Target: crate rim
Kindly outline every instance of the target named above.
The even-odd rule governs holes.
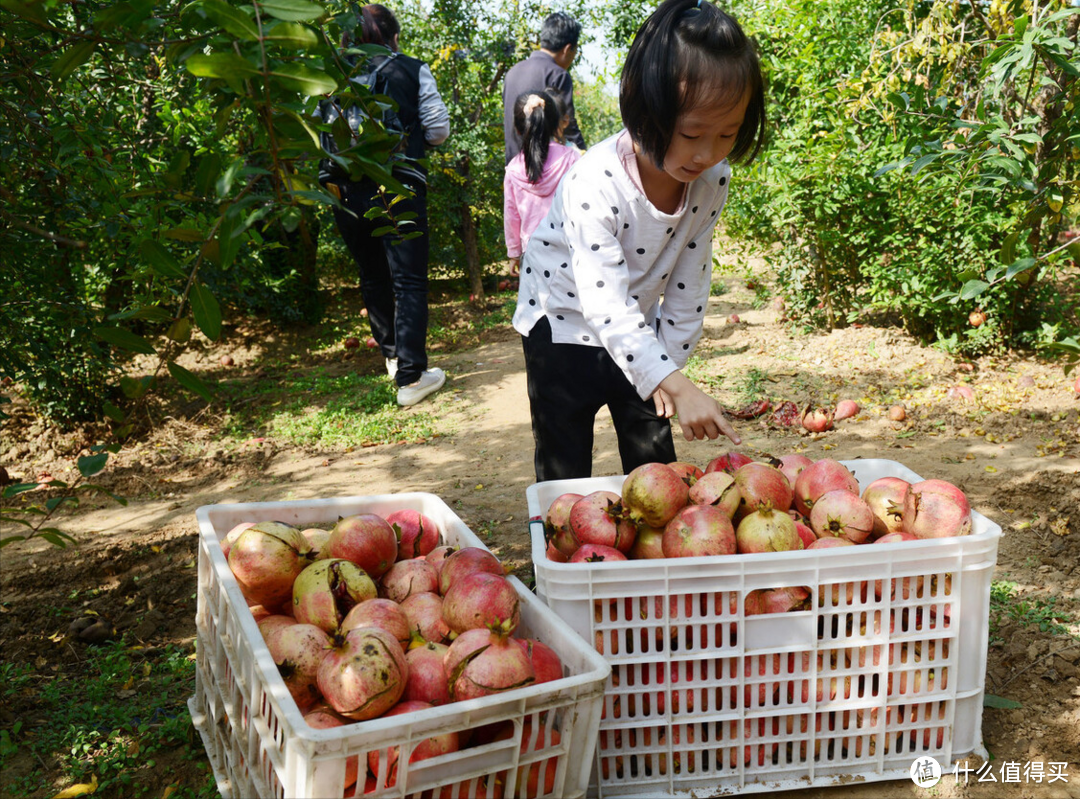
[[[729,563],[738,564],[751,560],[755,563],[777,563],[805,559],[812,563],[850,556],[849,548],[843,547],[818,550],[796,550],[777,552],[653,559],[629,559],[622,561],[579,563],[561,563],[547,559],[542,535],[531,534],[531,549],[535,570],[537,561],[541,564],[540,568],[571,573],[595,570],[601,572],[630,569],[637,570],[655,568],[658,563],[691,567],[695,565]],[[973,528],[977,520],[986,530],[964,536],[941,537],[872,545],[880,547],[882,552],[901,550],[906,552],[954,547],[958,541],[969,542],[973,545],[997,543],[1003,534],[1000,525],[972,508]],[[540,485],[546,485],[554,488],[562,485],[581,484],[582,478],[532,483],[526,490],[529,508],[528,528],[544,523],[542,515],[535,512],[539,505],[537,498]],[[917,482],[925,479],[898,461],[876,458],[861,458],[839,461],[850,469],[852,464],[875,465],[907,472],[910,477],[899,475],[910,482]],[[614,480],[625,479],[626,475],[607,475],[582,479],[591,480]]]

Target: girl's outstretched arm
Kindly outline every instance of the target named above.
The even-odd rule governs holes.
[[[677,415],[685,437],[687,441],[710,439],[715,439],[722,435],[726,436],[735,444],[741,444],[741,439],[724,414],[718,402],[702,391],[688,378],[679,371],[673,371],[662,381],[653,396],[659,414],[670,418],[672,408]]]

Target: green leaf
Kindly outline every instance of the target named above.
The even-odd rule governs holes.
[[[1006,265],[1012,263],[1015,259],[1015,248],[1019,235],[1019,231],[1014,231],[1005,238],[999,254],[999,259],[1001,263]]]
[[[327,12],[321,5],[305,0],[268,0],[259,4],[266,13],[278,19],[288,21],[308,21],[317,19]]]
[[[170,252],[160,243],[152,239],[146,239],[140,245],[140,252],[150,267],[155,273],[164,278],[181,280],[186,279],[186,275]]]
[[[80,457],[77,462],[77,466],[79,471],[82,476],[88,478],[102,471],[107,463],[108,457],[107,452],[94,455]]]
[[[1028,270],[1036,265],[1036,259],[1029,257],[1020,259],[1009,265],[1004,276],[1006,280],[1010,279],[1016,275]]]
[[[83,41],[74,45],[63,53],[53,64],[50,71],[54,78],[62,81],[89,59],[95,49],[96,41]]]
[[[155,348],[143,337],[121,328],[113,327],[95,327],[93,331],[95,335],[107,342],[119,348],[138,353],[151,355],[156,354]]]
[[[122,410],[115,405],[109,402],[105,402],[103,405],[103,412],[107,418],[119,423],[124,421],[125,416]]]
[[[1,539],[0,540],[0,549],[18,541],[22,541],[26,540],[26,536],[14,535]],[[4,7],[8,6],[5,2]]]
[[[18,524],[26,527],[32,529],[34,525],[25,519],[6,515],[0,515],[0,521],[8,523]]]
[[[202,0],[201,5],[209,18],[220,26],[227,32],[241,39],[249,41],[256,41],[259,37],[259,31],[253,19],[240,9],[230,5],[222,0]]]
[[[209,289],[203,283],[197,282],[193,285],[189,298],[195,321],[201,331],[212,341],[216,341],[220,337],[222,319],[219,305],[216,299]]]
[[[81,487],[86,490],[94,491],[108,496],[121,505],[126,507],[129,504],[127,499],[121,496],[114,494],[108,490],[101,486],[96,484],[84,483]]]
[[[48,21],[43,11],[43,4],[38,2],[25,3],[18,0],[0,0],[0,8],[28,20],[45,25]]]
[[[209,403],[213,401],[213,393],[209,386],[193,373],[173,362],[168,362],[168,369],[173,378],[183,386]]]
[[[26,492],[36,489],[38,483],[20,483],[7,486],[3,491],[3,497],[9,499]]]
[[[63,496],[61,497],[55,497],[51,498],[46,501],[46,508],[50,513],[63,504],[68,503],[74,504],[76,507],[79,503],[77,498],[73,496]]]
[[[985,290],[989,288],[989,284],[981,280],[970,280],[965,283],[962,288],[960,294],[961,300],[970,300],[982,294]]]
[[[121,377],[119,382],[121,390],[125,396],[131,399],[138,399],[145,395],[153,382],[152,376],[147,376],[137,379],[125,375]]]
[[[1022,703],[1012,700],[986,693],[984,693],[983,706],[986,707],[1001,709],[1018,709],[1023,707]]]
[[[211,54],[195,53],[185,63],[186,69],[192,74],[198,77],[217,78],[232,80],[239,78],[249,78],[260,74],[259,70],[241,56],[231,53],[215,53]]]
[[[194,178],[195,188],[198,193],[205,195],[209,194],[214,190],[214,186],[221,169],[221,159],[219,155],[215,153],[211,153],[201,158]]]
[[[163,232],[166,237],[180,241],[193,242],[203,241],[204,236],[203,231],[193,228],[173,228]]]
[[[295,49],[308,49],[316,47],[319,43],[318,37],[312,29],[304,25],[294,22],[279,22],[267,31],[263,38],[268,43]]]
[[[38,531],[38,536],[44,539],[58,548],[66,548],[69,541],[74,543],[75,539],[68,534],[64,533],[57,528],[46,528]]]
[[[269,75],[285,88],[310,96],[317,96],[332,93],[337,87],[337,81],[325,72],[299,64],[290,63],[276,66],[270,70]]]

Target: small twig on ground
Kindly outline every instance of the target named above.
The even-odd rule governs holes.
[[[1049,652],[1033,661],[1029,664],[1012,675],[998,686],[999,689],[1003,689],[1015,679],[1043,661],[1062,652],[1079,647],[1080,647],[1080,641],[1074,641],[1059,649]]]

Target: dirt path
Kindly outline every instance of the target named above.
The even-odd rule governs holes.
[[[1004,528],[995,579],[1016,583],[1018,596],[1032,602],[1053,600],[1074,637],[1043,633],[1020,612],[1003,618],[988,657],[987,692],[1023,703],[1021,709],[984,711],[983,736],[995,762],[1065,762],[1069,782],[953,785],[950,779],[928,792],[907,782],[796,792],[793,797],[933,796],[1080,797],[1080,567],[1080,405],[1058,367],[1019,357],[982,358],[967,371],[942,353],[922,348],[896,330],[862,327],[811,337],[787,332],[774,310],[752,308],[753,293],[738,279],[728,278],[729,291],[711,299],[706,334],[697,350],[720,398],[730,405],[749,376],[759,374],[762,393],[770,398],[827,404],[844,397],[860,401],[863,413],[828,433],[810,436],[756,422],[739,423],[747,454],[802,452],[812,458],[891,458],[924,475],[945,478],[964,488],[975,507]],[[499,330],[477,349],[437,352],[432,361],[449,372],[448,385],[425,410],[437,412],[444,434],[427,441],[325,452],[307,451],[269,440],[252,442],[227,458],[209,440],[199,453],[162,459],[153,439],[120,457],[102,481],[131,500],[129,507],[88,508],[65,521],[65,528],[80,539],[76,556],[40,543],[3,549],[0,648],[7,662],[64,661],[47,640],[69,621],[47,611],[58,584],[101,588],[83,604],[147,640],[190,640],[194,633],[195,508],[207,504],[423,491],[440,495],[522,578],[531,575],[525,490],[533,482],[532,445],[520,343],[514,334]],[[40,442],[8,425],[0,437],[3,465],[14,475],[61,474],[73,461]],[[621,472],[609,419],[598,420],[594,475]],[[703,465],[726,448],[721,442],[687,442],[676,436],[679,459]],[[962,383],[974,389],[974,402],[946,398],[948,387]],[[885,411],[894,403],[904,403],[909,416],[904,423],[889,422]],[[130,578],[139,575],[141,586],[133,595]],[[237,351],[236,338],[220,345]],[[173,425],[198,425],[182,418]]]

